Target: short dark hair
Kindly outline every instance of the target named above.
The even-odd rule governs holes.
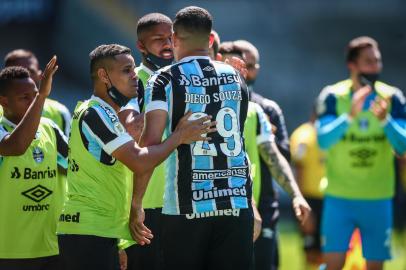
[[[131,54],[131,50],[127,47],[117,44],[110,44],[106,45],[104,44],[97,47],[89,54],[90,62],[90,69],[91,77],[93,81],[97,78],[97,70],[102,67],[106,67],[104,61],[110,59],[110,60],[114,60],[116,55],[127,54]]]
[[[11,82],[18,79],[23,79],[30,78],[30,74],[28,70],[25,68],[18,66],[12,66],[4,68],[0,72],[0,95],[5,95]]]
[[[231,41],[225,41],[227,42],[222,42],[219,47],[219,51],[218,52],[222,54],[234,54],[239,56],[242,58],[243,58],[243,54],[244,52],[242,48],[237,46],[235,46],[235,43]]]
[[[346,59],[347,63],[356,61],[362,49],[369,48],[374,48],[379,50],[379,47],[377,41],[370,37],[366,36],[362,36],[351,40],[348,44],[346,50]]]
[[[171,19],[167,16],[163,14],[159,13],[149,13],[140,18],[137,23],[137,38],[141,40],[141,34],[146,31],[147,31],[152,27],[161,24],[165,24],[172,25],[172,23]]]
[[[173,27],[175,34],[179,31],[185,31],[189,33],[205,35],[209,35],[211,31],[212,27],[213,21],[211,14],[206,10],[202,8],[194,6],[190,6],[184,8],[177,12],[175,19],[173,23]]]
[[[15,62],[19,60],[20,59],[29,59],[33,58],[37,61],[38,61],[37,56],[36,58],[35,54],[28,50],[24,49],[17,49],[10,52],[6,55],[4,59],[4,63],[5,67],[14,66],[15,66]]]

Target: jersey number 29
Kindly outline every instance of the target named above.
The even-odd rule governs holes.
[[[217,126],[216,124],[217,131],[224,139],[224,143],[220,143],[220,148],[223,153],[227,156],[237,156],[241,153],[242,149],[242,145],[241,138],[239,131],[238,119],[236,112],[232,108],[228,107],[223,107],[217,114],[216,118]],[[209,143],[201,141],[195,143],[193,150],[193,155],[198,156],[206,155],[213,156],[218,156],[216,147],[213,143]],[[194,120],[198,119],[207,115],[206,113],[200,112],[196,112],[190,116],[189,120]],[[227,141],[232,137],[234,144],[234,148],[230,149]],[[230,123],[228,129],[226,127],[226,117],[231,121],[227,122]]]

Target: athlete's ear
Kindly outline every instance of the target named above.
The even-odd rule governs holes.
[[[213,33],[210,33],[209,38],[209,48],[212,48],[214,41],[215,38]]]
[[[97,70],[97,74],[100,80],[101,81],[105,84],[110,85],[110,81],[107,74],[106,70],[104,68],[100,68]]]
[[[137,49],[143,54],[148,54],[147,50],[143,43],[139,40],[137,40],[136,45]]]
[[[217,53],[215,57],[216,60],[219,61],[223,61],[223,57],[221,53]]]

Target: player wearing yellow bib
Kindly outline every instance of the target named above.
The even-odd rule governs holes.
[[[97,46],[90,54],[90,67],[94,90],[94,95],[88,100],[77,105],[74,114],[69,142],[69,150],[68,191],[58,226],[58,238],[61,256],[65,270],[78,270],[87,269],[110,270],[117,269],[118,265],[117,239],[136,240],[140,245],[149,244],[152,237],[151,231],[143,224],[144,212],[138,208],[138,202],[131,201],[134,190],[143,194],[149,179],[141,176],[150,171],[161,162],[177,147],[181,144],[199,140],[207,140],[202,134],[213,131],[210,127],[213,123],[202,124],[211,117],[205,117],[195,121],[187,121],[192,113],[187,113],[177,127],[175,132],[161,144],[155,146],[140,148],[119,122],[117,113],[129,100],[137,95],[137,77],[135,71],[135,64],[129,48],[115,44]],[[130,170],[138,175],[131,181]],[[144,183],[137,179],[147,179]]]
[[[144,95],[144,90],[151,75],[160,68],[173,63],[173,58],[172,45],[170,40],[172,33],[172,21],[165,15],[158,13],[151,13],[141,17],[137,24],[137,47],[141,54],[142,58],[141,64],[136,68],[136,72],[139,79],[138,100],[140,104],[141,117],[144,117],[143,99]],[[154,232],[154,239],[150,245],[143,246],[139,245],[133,245],[134,242],[121,244],[125,247],[128,258],[128,269],[161,269],[160,233],[161,215],[163,203],[163,198],[165,182],[165,163],[163,163],[155,168],[147,187],[143,200],[143,205],[145,213],[145,225]],[[138,121],[132,121],[132,123],[127,122],[125,126],[131,135],[141,133],[135,130]],[[123,109],[132,109],[127,106]],[[119,116],[124,113],[125,111],[119,113]]]
[[[33,53],[27,50],[22,49],[18,49],[10,52],[5,56],[4,63],[5,67],[14,66],[21,66],[25,68],[30,72],[30,76],[37,86],[39,87],[40,80],[42,73],[39,67],[38,59]],[[64,133],[67,137],[69,134],[71,116],[69,111],[66,106],[55,100],[47,98],[43,107],[42,116],[50,119],[56,123],[57,125]]]
[[[392,200],[394,193],[394,151],[402,156],[406,151],[406,125],[405,98],[400,90],[376,80],[382,68],[381,55],[376,41],[368,37],[360,37],[350,41],[347,50],[347,64],[351,78],[326,87],[319,96],[317,129],[319,145],[322,149],[326,149],[327,154],[326,173],[328,182],[323,203],[322,232],[323,246],[328,270],[342,269],[345,261],[345,255],[352,232],[356,227],[360,230],[362,242],[363,254],[367,262],[367,270],[382,270],[384,261],[390,258],[390,250],[392,223]]]
[[[320,241],[320,226],[323,194],[322,191],[322,179],[325,179],[325,155],[320,149],[317,140],[317,132],[314,124],[316,116],[314,111],[310,121],[299,126],[291,135],[290,142],[291,155],[297,178],[300,189],[312,208],[312,212],[308,220],[300,227],[304,238],[304,248],[308,265],[306,269],[317,269],[322,262],[321,246]]]
[[[41,269],[54,270],[59,268],[58,248],[56,234],[56,225],[63,197],[62,182],[58,181],[58,165],[66,168],[67,142],[61,130],[51,121],[45,118],[40,119],[41,111],[46,98],[50,93],[53,75],[57,69],[56,62],[56,56],[48,63],[39,91],[30,76],[28,70],[21,67],[8,67],[0,72],[0,103],[4,110],[4,115],[0,121],[0,265],[0,269],[17,270]]]

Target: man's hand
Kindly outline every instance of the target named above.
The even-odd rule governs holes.
[[[371,112],[381,121],[382,121],[386,118],[388,110],[389,101],[384,99],[380,97],[377,97],[373,103],[370,109]]]
[[[129,110],[120,111],[118,114],[120,121],[124,126],[126,130],[135,141],[138,142],[140,138],[144,125],[144,113],[140,114],[133,110],[127,109]]]
[[[230,61],[228,57],[224,62],[230,65],[240,72],[244,79],[246,79],[248,74],[248,70],[244,61],[241,59],[237,57],[233,56]]]
[[[127,255],[125,251],[126,250],[121,250],[117,251],[119,252],[119,258],[120,270],[125,270],[127,269],[128,261]]]
[[[292,201],[293,209],[297,219],[298,219],[301,225],[303,225],[306,221],[310,213],[311,209],[306,200],[301,196],[295,196]]]
[[[181,144],[189,144],[196,141],[207,141],[212,139],[205,134],[217,131],[217,129],[212,127],[218,123],[214,121],[212,122],[209,120],[213,117],[209,116],[204,116],[195,120],[188,120],[193,113],[189,111],[181,118],[176,127],[175,132],[179,132],[181,137]]]
[[[350,114],[350,118],[353,118],[357,116],[357,114],[361,112],[366,98],[372,91],[372,88],[369,86],[364,86],[355,92],[352,99],[352,104]]]
[[[131,209],[130,214],[130,218],[129,222],[130,232],[132,237],[137,243],[141,245],[150,244],[153,237],[153,236],[149,228],[148,228],[144,225],[145,215],[144,211],[142,207],[143,206],[132,206]]]
[[[48,97],[51,91],[52,86],[52,82],[53,76],[57,70],[58,69],[58,65],[56,64],[57,58],[56,56],[53,56],[47,65],[42,75],[42,78],[40,83],[39,94],[44,97]]]
[[[261,234],[262,228],[262,219],[257,208],[253,202],[252,208],[253,206],[254,222],[253,240],[254,243],[256,241]]]

